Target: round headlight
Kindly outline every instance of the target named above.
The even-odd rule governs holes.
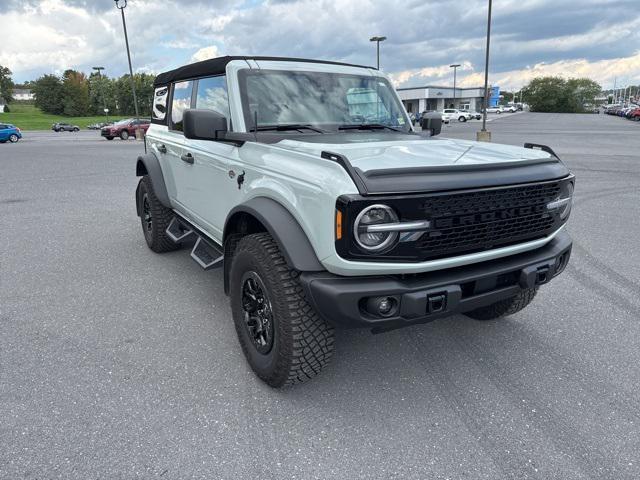
[[[354,234],[356,242],[363,250],[370,252],[377,252],[386,249],[396,241],[398,237],[398,231],[368,231],[368,227],[381,224],[398,223],[398,217],[392,208],[386,205],[378,204],[367,207],[360,212],[356,218],[354,225]]]
[[[566,190],[562,197],[570,199],[569,200],[560,213],[560,217],[563,221],[565,219],[569,216],[572,206],[572,200],[574,188],[573,183],[568,182],[566,186]]]

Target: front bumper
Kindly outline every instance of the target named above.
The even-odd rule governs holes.
[[[572,241],[567,232],[561,231],[545,245],[535,250],[485,262],[422,274],[358,277],[348,277],[335,275],[328,272],[304,272],[299,277],[309,300],[319,314],[331,324],[346,328],[370,328],[374,331],[382,331],[430,321],[457,313],[463,313],[514,296],[524,289],[534,287],[548,282],[562,271],[567,264],[571,253]],[[371,297],[393,297],[397,303],[396,315],[385,317],[374,315],[365,310],[366,299]]]

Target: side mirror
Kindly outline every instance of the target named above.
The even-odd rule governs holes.
[[[442,115],[437,112],[430,112],[423,115],[420,122],[423,132],[430,132],[431,136],[435,136],[440,134],[442,129]]]
[[[183,132],[185,137],[189,139],[206,140],[216,140],[223,137],[227,131],[227,121],[226,117],[215,111],[203,109],[187,109],[183,115]]]

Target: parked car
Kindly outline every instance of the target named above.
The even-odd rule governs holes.
[[[66,131],[71,132],[76,132],[80,131],[80,130],[79,126],[66,123],[56,123],[52,125],[52,130],[56,131],[57,132],[62,132]]]
[[[15,126],[11,124],[0,123],[0,143],[10,142],[11,143],[15,143],[22,138],[22,134],[20,129]]]
[[[87,126],[87,129],[92,130],[99,130],[106,126],[112,124],[110,123],[104,122],[101,122],[93,124]]]
[[[503,113],[504,109],[502,106],[495,106],[493,107],[488,107],[486,110],[487,113],[495,113],[499,114]]]
[[[497,319],[518,312],[532,302],[539,288],[561,274],[569,260],[572,242],[565,226],[570,214],[575,177],[548,146],[530,144],[520,147],[453,139],[435,140],[414,130],[388,75],[368,67],[300,59],[226,56],[160,73],[154,81],[153,118],[146,136],[146,152],[137,159],[136,174],[140,179],[134,196],[144,241],[153,252],[168,252],[190,244],[192,258],[205,270],[220,268],[241,350],[255,374],[273,388],[306,381],[321,372],[333,354],[335,327],[370,329],[379,333],[460,313],[479,320]],[[431,135],[440,133],[438,114],[434,115]],[[316,95],[305,95],[308,85],[314,85]],[[187,292],[189,282],[174,285]]]
[[[640,121],[640,106],[639,108],[635,108],[635,109],[631,111],[628,117],[630,120],[639,121]]]
[[[125,119],[110,125],[106,126],[101,129],[101,136],[105,137],[108,140],[113,140],[115,137],[119,137],[123,140],[127,140],[131,137],[135,137],[135,132],[138,127],[146,133],[150,125],[150,120],[146,119],[140,119],[139,121],[135,119]]]
[[[450,120],[456,120],[460,122],[465,122],[471,119],[471,115],[468,111],[464,110],[454,109],[444,109],[442,113],[443,119]]]
[[[475,119],[478,120],[482,119],[482,114],[478,112],[470,110],[468,111],[469,115],[470,113],[471,119]]]

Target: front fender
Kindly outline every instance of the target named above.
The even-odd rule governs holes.
[[[169,198],[161,167],[158,159],[154,153],[148,153],[138,157],[136,165],[136,176],[142,176],[147,175],[150,177],[155,195],[163,206],[167,208],[171,208],[171,204]]]
[[[325,270],[319,261],[313,248],[301,226],[289,211],[281,204],[267,197],[255,197],[233,208],[226,219],[224,230],[223,243],[227,240],[229,234],[233,232],[234,219],[243,213],[250,215],[258,220],[275,240],[289,266],[299,271],[321,271]]]

